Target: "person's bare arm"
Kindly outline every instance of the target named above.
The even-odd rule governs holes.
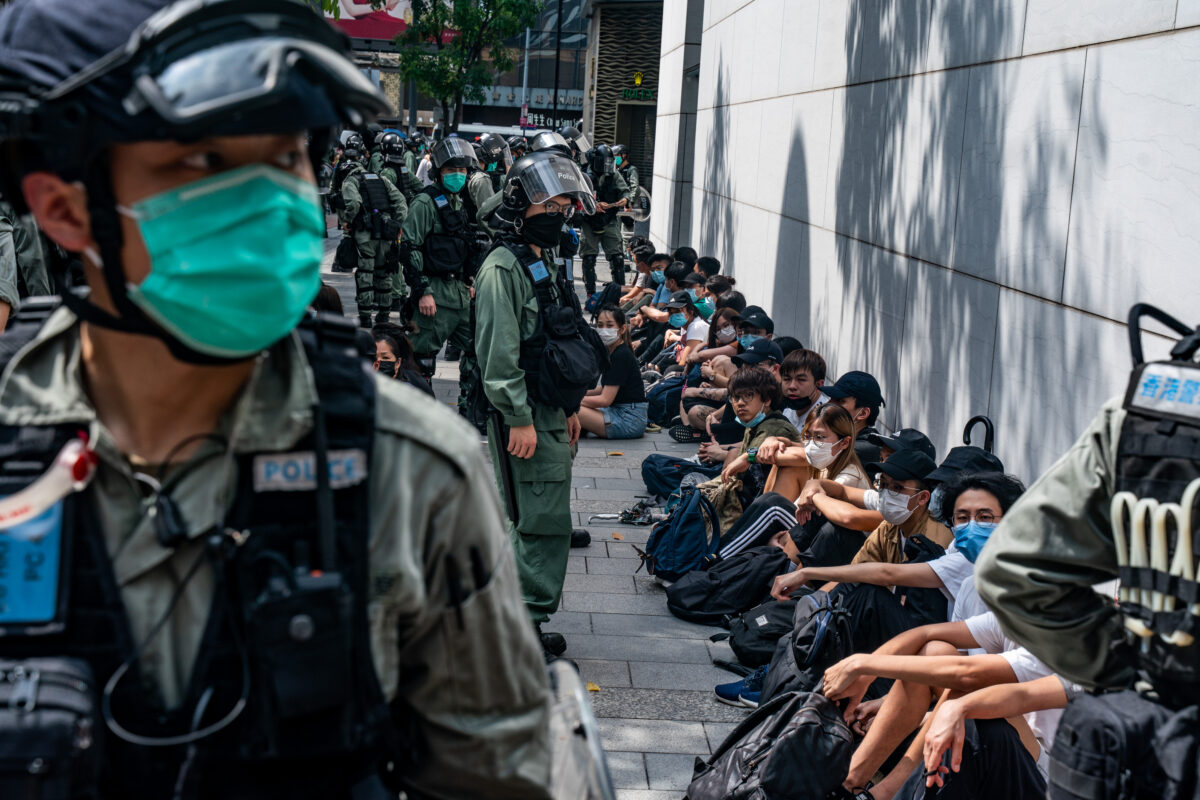
[[[853,654],[840,662],[845,672],[856,680],[867,677],[876,678],[882,677],[968,693],[1000,683],[1015,683],[1016,677],[1009,662],[1001,655],[943,655],[932,656],[871,654]]]
[[[4,301],[0,301],[0,332],[3,332],[6,326],[11,313],[11,305]]]
[[[812,506],[835,525],[863,532],[870,532],[876,529],[883,521],[882,515],[878,512],[864,509],[844,500],[836,499],[827,494],[814,494],[811,499]]]
[[[866,583],[881,586],[901,586],[923,588],[944,588],[942,581],[927,562],[900,564],[874,562],[834,567],[802,568],[776,578],[771,595],[779,600],[787,600],[793,591],[810,582]]]
[[[616,397],[619,387],[615,385],[602,386],[599,391],[594,394],[590,393],[582,399],[582,404],[583,407],[596,409],[610,407]]]

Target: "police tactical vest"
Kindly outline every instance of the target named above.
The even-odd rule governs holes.
[[[466,196],[459,196],[463,207],[455,209],[442,188],[434,185],[423,188],[422,193],[433,201],[442,228],[441,232],[429,231],[421,246],[425,274],[436,277],[464,278],[469,267],[471,223]]]
[[[391,221],[392,206],[386,185],[377,173],[365,172],[359,175],[359,185],[362,196],[362,206],[355,223],[356,229],[368,231],[372,239],[379,240],[389,239],[387,222]]]
[[[621,198],[621,193],[617,187],[615,177],[611,175],[603,175],[595,179],[597,201],[608,203],[618,202]],[[597,232],[617,218],[618,209],[611,209],[590,215],[585,218],[589,225]]]
[[[320,396],[312,431],[289,452],[237,455],[237,492],[223,528],[202,533],[203,557],[212,565],[215,582],[212,605],[185,698],[178,709],[165,708],[141,673],[135,641],[88,488],[64,500],[62,541],[65,614],[57,623],[35,630],[0,624],[0,655],[5,658],[68,657],[88,662],[101,688],[122,668],[129,669],[111,688],[111,720],[135,737],[174,737],[211,726],[243,704],[243,710],[224,728],[197,742],[182,797],[263,798],[343,798],[380,796],[384,760],[396,749],[395,727],[373,667],[367,607],[369,596],[367,471],[374,439],[374,381],[356,350],[352,323],[323,314],[299,329]],[[95,798],[172,797],[188,749],[181,746],[149,747],[124,741],[99,722],[104,768]],[[78,424],[0,428],[0,495],[12,494],[46,471],[65,442],[80,435]],[[0,339],[0,369],[35,333],[41,322],[15,326]]]
[[[1114,541],[1117,547],[1121,587],[1119,603],[1128,630],[1127,658],[1172,705],[1200,703],[1200,615],[1200,585],[1195,579],[1200,512],[1200,364],[1192,360],[1200,346],[1200,329],[1193,331],[1155,309],[1136,305],[1129,325],[1136,363],[1124,401],[1126,415],[1117,444],[1116,491],[1112,509]],[[1142,364],[1137,318],[1147,312],[1187,336],[1172,350],[1172,360]]]

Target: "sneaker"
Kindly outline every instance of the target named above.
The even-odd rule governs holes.
[[[573,548],[581,548],[588,547],[591,542],[590,533],[585,529],[572,529],[570,547]]]
[[[718,701],[729,705],[750,708],[757,708],[764,680],[770,666],[762,666],[741,680],[716,686],[714,690]]]
[[[657,433],[662,431],[662,426],[652,423],[647,423],[645,430],[646,433]]]
[[[688,444],[699,443],[703,441],[705,437],[704,433],[681,423],[670,428],[668,432],[670,437],[679,443]]]

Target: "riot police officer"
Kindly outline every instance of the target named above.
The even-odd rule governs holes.
[[[611,280],[618,285],[624,285],[624,250],[618,213],[620,209],[627,207],[632,201],[629,186],[616,168],[612,150],[606,145],[599,145],[588,153],[588,174],[595,188],[597,203],[596,213],[585,216],[582,221],[580,251],[586,291],[590,297],[596,290],[596,265],[599,249],[602,248],[610,264]]]
[[[514,160],[524,155],[528,152],[528,146],[527,141],[524,135],[512,135],[507,140],[507,144],[510,150],[511,156]]]
[[[1200,585],[1196,581],[1196,538],[1200,531],[1200,331],[1151,306],[1137,305],[1130,311],[1129,331],[1134,367],[1126,394],[1107,402],[1076,444],[1015,503],[989,540],[976,564],[977,589],[1010,635],[1061,676],[1102,694],[1072,697],[1059,727],[1051,753],[1049,797],[1054,799],[1114,797],[1151,798],[1195,796],[1198,775],[1195,754],[1200,734],[1197,713],[1200,702]],[[1165,361],[1145,362],[1140,337],[1143,316],[1149,316],[1181,336]],[[1099,594],[1093,587],[1115,578],[1121,582],[1116,598]]]
[[[594,199],[582,173],[568,156],[552,150],[528,154],[513,164],[505,190],[496,242],[480,269],[476,282],[477,297],[475,342],[484,392],[493,409],[488,440],[507,511],[525,601],[537,629],[557,609],[565,576],[572,531],[570,499],[572,449],[581,431],[577,413],[583,395],[597,381],[603,347],[583,322],[578,303],[556,262],[545,258],[547,250],[558,245],[561,227],[579,208],[593,208]],[[543,646],[551,657],[563,653],[566,644],[560,634],[542,634]],[[577,366],[578,374],[565,375],[555,370],[556,363]],[[547,346],[570,347],[553,358],[547,356]]]
[[[412,319],[418,329],[412,338],[419,368],[427,379],[434,375],[436,356],[443,344],[449,341],[466,354],[470,349],[470,292],[468,284],[476,255],[472,223],[477,213],[470,202],[469,194],[464,196],[470,170],[479,167],[471,144],[464,139],[452,137],[437,142],[432,151],[430,176],[434,182],[415,196],[404,224],[401,242],[401,262],[409,268],[411,296],[417,298],[417,313]],[[466,377],[471,364],[460,364],[460,395],[467,393]]]
[[[383,159],[383,165],[378,173],[391,181],[401,192],[408,203],[423,188],[421,182],[416,178],[415,171],[409,168],[409,149],[402,133],[392,131],[385,132],[380,142],[380,148]]]
[[[629,187],[630,195],[636,198],[640,188],[639,174],[635,165],[630,161],[627,147],[622,144],[615,144],[612,149],[616,168]]]
[[[498,192],[502,190],[507,172],[513,162],[513,155],[508,143],[501,135],[490,133],[483,136],[479,144],[482,155],[480,161],[484,170],[491,180],[493,192]]]
[[[588,138],[577,128],[573,126],[564,126],[559,129],[558,133],[569,145],[573,159],[581,166],[587,166],[587,156],[592,148]]]
[[[408,208],[405,199],[392,181],[374,172],[369,172],[358,162],[352,160],[342,180],[340,219],[354,238],[357,250],[357,266],[355,272],[356,302],[361,327],[367,328],[389,320],[394,299],[398,301],[400,295],[394,293],[389,258],[397,243]]]
[[[474,432],[423,394],[369,371],[355,351],[353,325],[305,310],[319,288],[323,222],[312,170],[330,127],[388,112],[386,100],[349,60],[347,41],[314,10],[290,0],[16,0],[0,10],[0,49],[0,149],[27,157],[0,161],[0,185],[7,196],[29,208],[51,240],[84,259],[89,295],[62,293],[63,307],[28,303],[6,332],[0,375],[0,494],[6,551],[59,556],[60,571],[36,574],[36,593],[7,569],[2,586],[31,602],[0,609],[0,655],[26,706],[2,708],[0,781],[11,796],[155,797],[296,798],[478,797],[547,798],[551,762],[548,687]],[[14,508],[10,497],[36,482],[41,491],[31,505]]]

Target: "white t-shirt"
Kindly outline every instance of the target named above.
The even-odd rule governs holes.
[[[643,273],[639,272],[634,285],[638,288],[646,289],[653,288],[653,280],[649,273]]]
[[[428,186],[432,185],[432,181],[429,177],[429,172],[431,168],[431,159],[427,158],[422,158],[416,172],[416,177],[422,182],[424,186]]]
[[[880,511],[881,505],[881,500],[880,491],[873,489],[867,489],[864,493],[862,501],[864,510]]]
[[[690,341],[699,340],[703,342],[707,342],[709,331],[709,323],[702,318],[698,316],[685,328],[681,343],[685,344]]]
[[[969,631],[986,653],[1001,656],[1008,662],[1018,682],[1028,682],[1054,673],[1031,653],[1005,636],[994,614],[989,612],[969,618],[965,621]],[[1038,766],[1045,774],[1048,764],[1048,753],[1053,744],[1055,734],[1064,709],[1048,709],[1028,713],[1024,716],[1041,747],[1041,754],[1038,760]]]
[[[927,563],[943,583],[942,592],[949,602],[948,607],[948,618],[953,619],[955,606],[963,581],[973,575],[974,566],[952,543],[947,547],[944,555]]]
[[[836,475],[831,477],[827,475],[823,476],[841,485],[860,489],[864,489],[870,485],[869,481],[864,471],[860,468],[852,463]]]
[[[809,407],[802,416],[794,410],[785,408],[782,412],[785,417],[798,431],[802,431],[807,421],[808,417],[824,404],[829,402],[830,398],[823,393],[820,393],[818,398]]]
[[[951,622],[961,622],[978,615],[986,614],[990,611],[977,593],[973,573],[964,578],[960,585],[955,599],[954,606],[949,618]]]

